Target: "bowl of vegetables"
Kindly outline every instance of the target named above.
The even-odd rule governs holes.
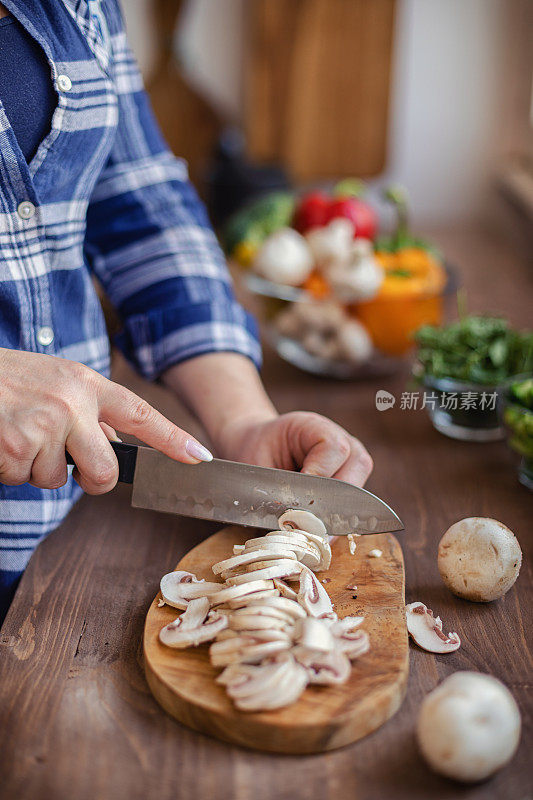
[[[284,359],[308,371],[338,377],[352,377],[382,374],[396,369],[400,359],[413,345],[413,334],[422,324],[439,324],[442,318],[443,297],[450,284],[450,275],[440,255],[430,244],[412,235],[408,227],[406,194],[397,188],[386,191],[386,200],[395,206],[398,224],[392,234],[378,237],[378,218],[374,208],[362,197],[363,189],[360,181],[348,180],[340,183],[329,192],[316,191],[297,196],[290,193],[278,193],[261,198],[233,217],[225,231],[224,240],[227,252],[242,269],[243,280],[248,290],[261,299],[267,337]]]
[[[509,382],[502,401],[503,417],[509,447],[521,457],[518,469],[518,476],[521,483],[528,488],[533,491],[533,375],[515,377]]]
[[[485,442],[505,438],[499,407],[511,376],[533,370],[533,332],[515,330],[507,320],[496,317],[468,315],[446,326],[422,326],[415,335],[418,347],[414,375],[424,388],[425,405],[435,428],[449,437],[469,441]]]

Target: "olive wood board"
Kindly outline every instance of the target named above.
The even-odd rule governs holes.
[[[182,650],[168,648],[159,642],[158,632],[181,612],[168,606],[158,607],[160,592],[155,598],[147,614],[144,633],[144,662],[147,681],[156,700],[171,715],[188,727],[231,743],[259,750],[289,754],[317,753],[341,747],[360,739],[378,728],[398,710],[403,699],[408,675],[408,642],[404,606],[405,583],[403,557],[399,542],[390,534],[358,536],[355,554],[351,555],[346,537],[339,537],[332,542],[332,561],[330,570],[319,573],[340,617],[362,614],[365,618],[362,628],[369,633],[371,645],[369,652],[353,663],[350,678],[341,686],[308,686],[297,702],[280,710],[250,713],[237,711],[222,686],[214,681],[221,670],[210,666],[208,645]],[[176,568],[193,572],[198,577],[213,581],[212,564],[231,556],[233,546],[259,534],[234,526],[222,529],[186,554]],[[375,558],[368,555],[374,547],[382,550],[382,557]],[[357,590],[345,588],[356,583]]]

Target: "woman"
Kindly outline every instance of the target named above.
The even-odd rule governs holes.
[[[260,354],[254,322],[235,301],[224,261],[203,209],[187,179],[185,164],[170,154],[153,119],[140,76],[128,46],[117,0],[2,0],[0,17],[0,617],[5,613],[21,573],[38,542],[60,523],[83,490],[95,495],[112,489],[117,479],[117,461],[109,443],[118,430],[131,434],[175,459],[192,465],[213,458],[206,448],[134,394],[109,380],[109,346],[102,313],[90,276],[96,276],[124,322],[116,344],[147,379],[161,378],[196,414],[222,458],[337,477],[361,486],[371,472],[371,459],[360,442],[328,419],[306,411],[278,415],[262,386],[257,370]],[[65,448],[76,460],[75,483],[66,471]]]

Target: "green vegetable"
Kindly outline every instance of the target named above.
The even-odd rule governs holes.
[[[510,395],[522,405],[529,409],[533,409],[533,377],[521,382],[514,382],[510,387]]]
[[[423,376],[427,375],[442,378],[447,377],[470,382],[491,385],[501,384],[510,377],[517,374],[533,372],[533,331],[521,332],[512,329],[508,321],[499,318],[479,316],[468,316],[445,327],[423,326],[417,331],[415,338],[418,344],[418,359],[422,367]],[[525,393],[533,404],[533,386]]]

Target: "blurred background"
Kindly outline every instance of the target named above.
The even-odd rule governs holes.
[[[533,151],[532,98],[533,4],[526,0],[267,0],[122,0],[129,34],[159,119],[173,150],[189,161],[191,173],[202,195],[206,198],[209,165],[216,140],[228,125],[244,134],[246,153],[256,163],[278,163],[297,184],[354,176],[369,178],[371,187],[399,182],[408,188],[413,222],[422,225],[490,219],[517,225],[533,217],[533,180],[531,170]]]
[[[266,383],[289,379],[302,387],[303,372],[343,380],[411,376],[436,392],[493,386],[501,390],[512,375],[533,372],[533,333],[522,333],[531,326],[533,301],[533,1],[524,0],[122,0],[128,31],[161,127],[173,151],[188,161],[191,177],[206,204],[228,258],[241,301],[258,315],[266,351]],[[479,441],[504,436],[495,413],[489,418],[432,421],[443,433]],[[460,327],[436,334],[433,327],[460,318]]]

